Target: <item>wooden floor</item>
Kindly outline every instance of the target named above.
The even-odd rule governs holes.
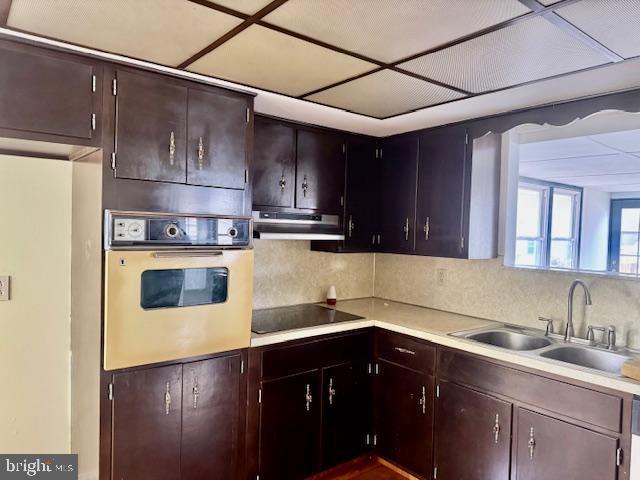
[[[384,461],[379,459],[363,457],[339,466],[333,469],[319,474],[312,477],[307,480],[404,480],[416,478],[401,471]]]

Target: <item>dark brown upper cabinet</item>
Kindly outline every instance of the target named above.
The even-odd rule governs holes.
[[[256,117],[255,130],[253,169],[253,201],[254,209],[260,209],[266,207],[274,207],[293,208],[294,204],[295,184],[295,158],[296,132],[293,126],[285,123],[263,117]]]
[[[14,137],[83,145],[94,144],[100,139],[99,130],[101,95],[101,68],[91,60],[66,54],[3,41],[0,46],[0,126],[2,136]]]
[[[442,380],[439,384],[439,397],[436,402],[435,453],[434,464],[437,468],[438,478],[451,479],[496,480],[509,480],[510,462],[512,407],[511,403],[500,400],[488,395]]]
[[[418,136],[413,134],[385,138],[382,143],[382,151],[380,181],[380,239],[378,247],[382,252],[403,253],[412,253],[414,249],[416,197],[416,180],[418,156]]]
[[[250,119],[250,100],[244,95],[221,91],[215,88],[191,87],[189,83],[157,75],[121,69],[116,71],[113,89],[116,101],[115,116],[115,147],[112,167],[117,178],[167,182],[235,189],[244,189],[247,178],[247,164],[248,126]]]
[[[328,213],[338,214],[342,211],[343,200],[345,169],[345,157],[346,145],[343,135],[327,131],[298,129],[297,146],[296,203],[297,208],[315,210]]]
[[[247,169],[247,143],[248,107],[246,98],[223,92],[190,88],[188,95],[188,123],[187,184],[238,189],[244,189]]]
[[[423,255],[445,257],[465,257],[465,211],[468,205],[468,194],[466,190],[467,156],[467,132],[465,126],[455,126],[440,129],[430,130],[420,134],[417,189],[415,247],[416,253]]]

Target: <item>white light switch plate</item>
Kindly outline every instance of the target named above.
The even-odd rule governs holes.
[[[10,276],[6,275],[2,276],[1,274],[0,276],[0,301],[6,301],[10,300]]]

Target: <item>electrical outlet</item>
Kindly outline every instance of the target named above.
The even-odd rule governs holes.
[[[0,276],[0,301],[6,301],[10,300],[10,276],[6,275],[4,276]]]
[[[447,280],[446,269],[442,268],[438,268],[436,271],[437,283],[438,285],[443,286],[445,285]]]

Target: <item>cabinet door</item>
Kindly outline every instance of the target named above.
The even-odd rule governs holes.
[[[184,183],[186,179],[186,139],[187,89],[164,77],[120,70],[117,73],[116,117],[116,177],[123,178]]]
[[[462,257],[464,252],[464,210],[469,199],[465,199],[465,170],[467,150],[466,139],[466,128],[462,125],[424,133],[420,135],[419,151],[416,230],[416,252],[423,255],[449,257]]]
[[[320,374],[318,370],[263,382],[262,387],[260,433],[259,473],[262,480],[292,480],[303,479],[318,469],[319,463],[320,410],[321,404],[319,394]]]
[[[180,477],[181,405],[182,365],[171,366],[114,374],[114,388],[112,438],[112,478],[120,480],[174,480]]]
[[[518,409],[517,440],[515,466],[517,480],[561,479],[573,480],[613,480],[617,478],[616,454],[618,440],[562,421],[523,409]]]
[[[379,364],[379,374],[376,378],[376,395],[377,405],[376,420],[377,426],[376,430],[378,447],[381,456],[422,477],[431,477],[432,467],[432,442],[434,411],[433,398],[434,378],[380,359]]]
[[[241,355],[233,355],[183,365],[182,416],[182,449],[181,462],[182,480],[209,480],[238,478],[239,454],[242,448],[240,444],[241,410],[240,400],[241,378],[240,373]]]
[[[363,368],[358,372],[359,366],[353,363],[347,363],[340,365],[324,368],[322,372],[323,433],[322,438],[322,467],[326,469],[356,457],[364,451],[367,429],[367,412],[369,405],[369,395]]]
[[[381,238],[380,249],[385,252],[400,253],[413,253],[414,245],[415,207],[417,158],[418,152],[418,138],[414,134],[388,138],[383,142],[381,168],[380,222]]]
[[[375,243],[375,236],[378,232],[378,210],[377,206],[379,183],[379,164],[376,155],[376,146],[375,139],[370,138],[352,137],[347,144],[347,167],[345,197],[345,246],[350,250],[369,250],[373,248]]]
[[[339,214],[342,210],[342,201],[344,189],[345,165],[344,140],[342,135],[330,132],[306,130],[298,130],[297,143],[296,208],[313,209],[325,213]]]
[[[247,167],[246,149],[247,145],[247,101],[245,97],[235,95],[189,88],[188,98],[188,129],[187,184],[237,189],[245,189],[245,171]]]
[[[295,177],[295,129],[289,125],[272,120],[256,117],[255,122],[255,144],[252,170],[253,174],[253,205],[259,208],[264,206],[271,207],[294,207]]]
[[[0,128],[11,129],[87,139],[91,139],[94,133],[91,118],[95,93],[92,88],[92,76],[96,73],[92,65],[63,55],[42,50],[32,52],[24,47],[14,47],[0,48],[0,98]]]
[[[439,385],[440,396],[436,401],[435,464],[438,470],[438,478],[446,480],[509,480],[512,404],[455,384],[443,381]],[[538,477],[539,480],[548,477]]]

